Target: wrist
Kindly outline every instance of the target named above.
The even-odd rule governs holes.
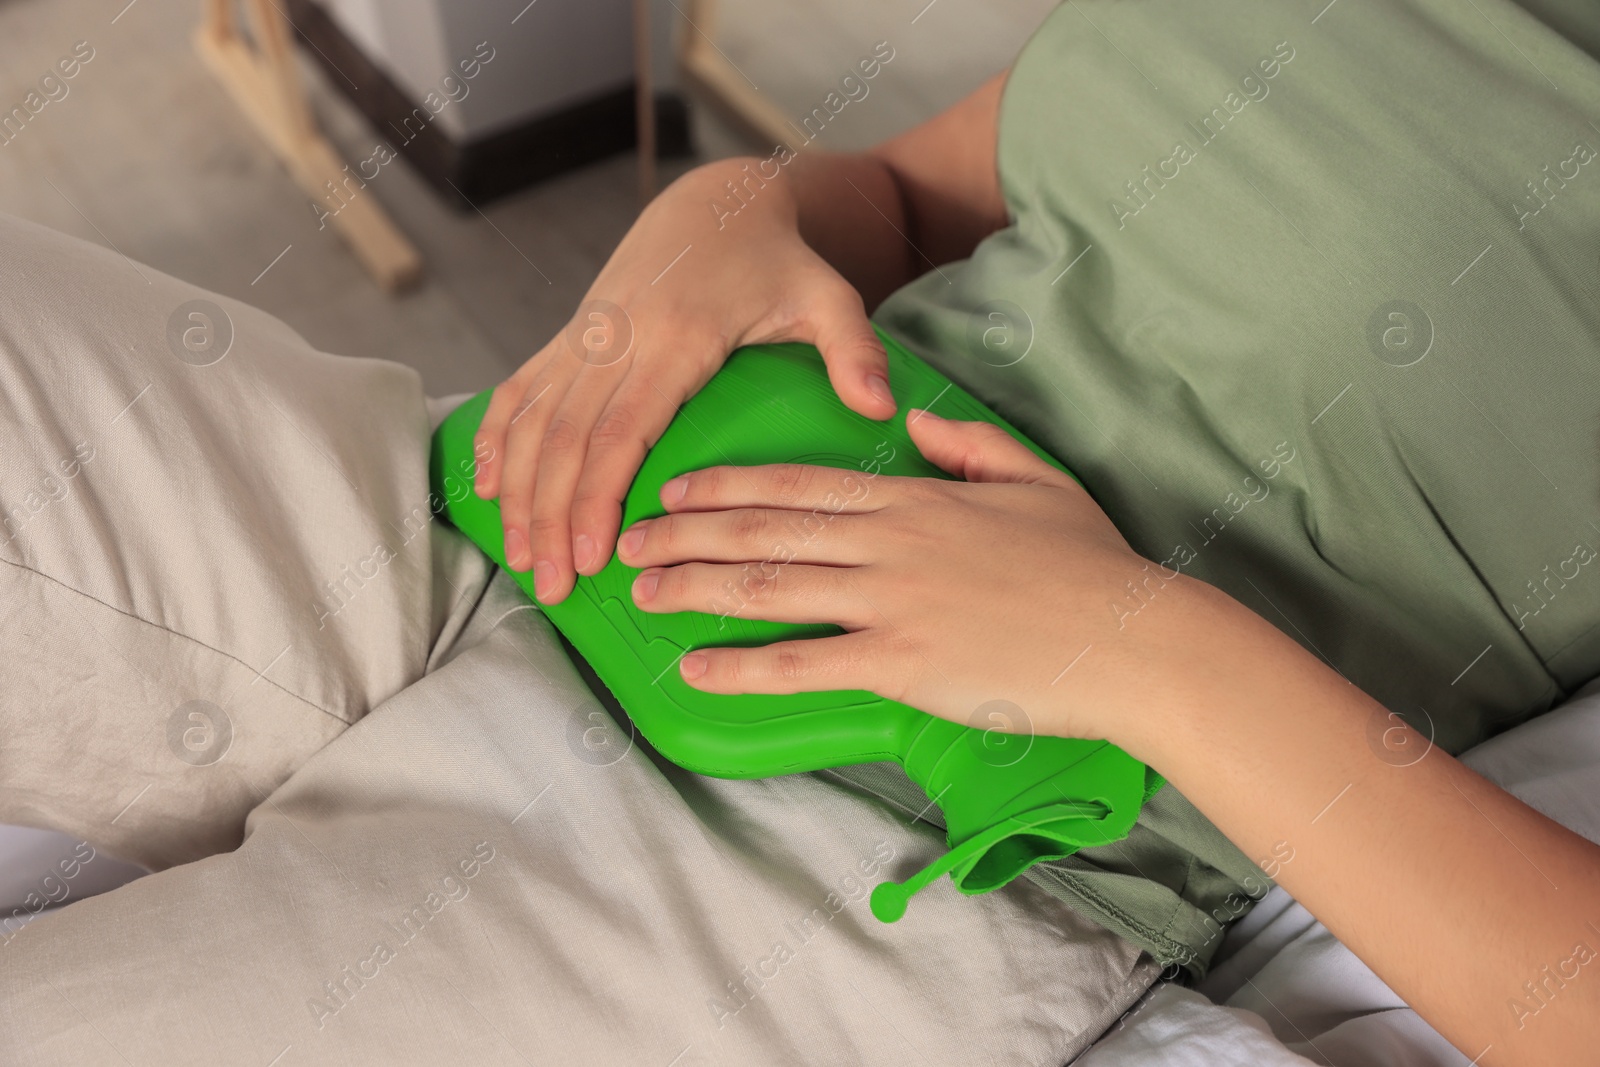
[[[699,202],[697,209],[711,229],[719,230],[727,226],[734,217],[754,213],[781,220],[798,229],[799,200],[782,168],[775,168],[772,160],[751,156],[741,156],[716,160],[700,165],[673,182],[674,198]]]
[[[1110,643],[1118,653],[1106,659],[1111,665],[1104,687],[1118,696],[1092,711],[1095,733],[1156,768],[1204,750],[1246,710],[1245,698],[1257,696],[1281,680],[1283,671],[1304,669],[1305,651],[1265,620],[1219,588],[1182,574],[1166,580],[1156,596],[1133,618],[1118,621]]]
[[[1126,707],[1108,731],[1108,738],[1176,783],[1212,773],[1218,751],[1242,752],[1253,748],[1273,749],[1279,756],[1351,730],[1360,733],[1362,716],[1378,706],[1364,693],[1281,630],[1220,589],[1192,578],[1183,578],[1167,614],[1150,628],[1149,643],[1142,651],[1152,666],[1136,706]]]

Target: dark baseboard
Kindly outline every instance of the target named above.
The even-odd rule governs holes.
[[[636,147],[635,92],[631,84],[480,139],[459,143],[446,135],[436,122],[417,120],[429,115],[345,34],[316,0],[286,0],[297,35],[311,47],[308,53],[373,125],[378,136],[399,153],[448,203],[464,211],[546,179]],[[658,152],[664,157],[680,157],[691,153],[687,103],[676,94],[663,93],[656,100]]]

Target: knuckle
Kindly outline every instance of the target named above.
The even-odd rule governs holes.
[[[1021,445],[1006,431],[995,424],[981,423],[977,435],[976,449],[980,455],[1004,452]]]
[[[812,467],[794,464],[786,464],[778,467],[773,471],[771,484],[775,501],[783,506],[791,505],[803,497],[814,476]]]
[[[534,516],[529,525],[530,534],[536,544],[547,545],[558,543],[566,537],[566,524],[561,518],[550,516]]]
[[[643,442],[637,430],[637,421],[630,411],[620,408],[612,408],[602,416],[591,435],[591,440],[597,447],[611,449]]]
[[[807,657],[793,645],[783,645],[774,650],[773,668],[777,677],[787,682],[797,682],[805,678],[808,673]]]
[[[570,454],[580,446],[583,436],[576,424],[567,418],[559,417],[550,423],[543,435],[541,443],[541,450],[550,454]]]
[[[844,341],[844,348],[852,358],[870,366],[877,366],[885,363],[886,359],[882,344],[871,330],[865,328],[847,335]]]
[[[720,497],[725,483],[726,475],[724,469],[719,467],[711,467],[689,475],[688,489],[703,498],[714,499]]]
[[[768,526],[768,518],[762,511],[751,509],[734,512],[730,524],[730,533],[737,547],[751,546],[761,543],[764,539]]]
[[[696,580],[695,566],[691,564],[668,568],[662,583],[674,603],[687,603],[692,595]]]
[[[645,526],[645,545],[655,552],[665,554],[669,559],[671,552],[681,538],[681,525],[670,515],[647,522]]]

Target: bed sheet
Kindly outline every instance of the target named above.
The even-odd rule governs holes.
[[[1263,1067],[1312,1063],[1351,1067],[1380,1064],[1396,1067],[1460,1067],[1469,1063],[1285,891],[1275,887],[1248,915],[1229,930],[1212,971],[1196,989],[1168,980],[1158,983],[1077,1061],[1083,1067],[1197,1067],[1242,1058]],[[1563,706],[1464,755],[1464,762],[1563,824],[1600,843],[1600,679]],[[0,944],[37,915],[116,887],[144,873],[68,836],[30,828],[0,827]]]
[[[1214,967],[1197,989],[1190,989],[1168,980],[1159,983],[1076,1062],[1082,1067],[1209,1067],[1220,1062],[1247,1062],[1263,1067],[1317,1064],[1344,1067],[1468,1067],[1470,1059],[1452,1047],[1302,906],[1277,887],[1227,933]],[[1462,761],[1554,820],[1600,844],[1600,679],[1594,680],[1561,707],[1468,751]]]

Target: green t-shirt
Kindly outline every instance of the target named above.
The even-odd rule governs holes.
[[[877,321],[1066,462],[1140,553],[1228,591],[1452,754],[1544,711],[1600,672],[1600,63],[1581,46],[1600,40],[1600,7],[1563,0],[1518,6],[1505,0],[1328,0],[1205,3],[1075,1],[1052,14],[1016,62],[1001,104],[998,168],[1013,224],[983,242],[968,261],[930,273],[888,299]],[[1172,789],[1162,790],[1130,839],[1035,871],[1036,880],[1164,959],[1203,971],[1224,922],[1264,892],[1265,877]],[[1422,753],[1395,749],[1381,715],[1368,732],[1375,758],[1401,766]],[[1133,628],[1146,602],[1133,591],[1105,609]]]

